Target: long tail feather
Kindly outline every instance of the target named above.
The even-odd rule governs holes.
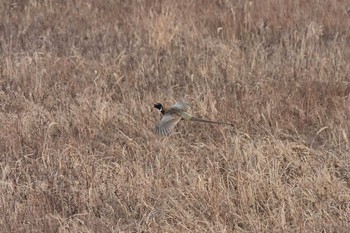
[[[221,122],[212,121],[198,118],[194,117],[190,117],[192,118],[189,120],[194,121],[209,123],[216,124],[221,124],[234,126],[234,124]]]

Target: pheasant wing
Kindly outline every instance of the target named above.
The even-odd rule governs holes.
[[[174,128],[181,119],[181,117],[176,115],[170,114],[165,114],[159,123],[156,125],[155,130],[158,135],[162,136],[166,136],[170,135],[173,131]]]
[[[190,107],[189,106],[188,104],[182,101],[180,101],[178,102],[173,105],[172,105],[170,109],[184,111],[188,111]]]

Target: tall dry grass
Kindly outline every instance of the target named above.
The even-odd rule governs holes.
[[[150,1],[33,1],[0,1],[0,194],[0,232],[347,232],[350,227],[350,99],[350,3],[344,0],[306,1],[297,0],[235,1]],[[232,122],[236,127],[181,122],[170,138],[158,138],[152,131],[160,116],[152,107],[155,102],[171,104],[180,98],[192,104],[192,113],[208,119]]]

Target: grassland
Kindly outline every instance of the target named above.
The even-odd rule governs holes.
[[[101,0],[49,1],[2,1],[0,6],[0,232],[240,232],[349,232],[350,225],[350,2],[345,0],[304,1],[300,0],[232,1],[201,0],[197,1],[147,0],[113,1]],[[153,106],[156,102],[171,104],[182,99],[190,104],[194,115],[208,119],[234,123],[235,127],[181,121],[170,138],[160,138],[152,131],[160,116]]]

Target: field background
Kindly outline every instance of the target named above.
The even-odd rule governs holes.
[[[349,232],[350,221],[350,2],[346,0],[305,1],[301,0],[232,1],[222,0],[175,1],[171,0],[140,0],[10,1],[0,0],[0,232],[235,232]],[[208,119],[234,123],[235,127],[181,121],[173,136],[161,139],[152,131],[160,116],[152,104],[158,102],[172,104],[178,100],[185,100],[191,105],[193,114]]]

